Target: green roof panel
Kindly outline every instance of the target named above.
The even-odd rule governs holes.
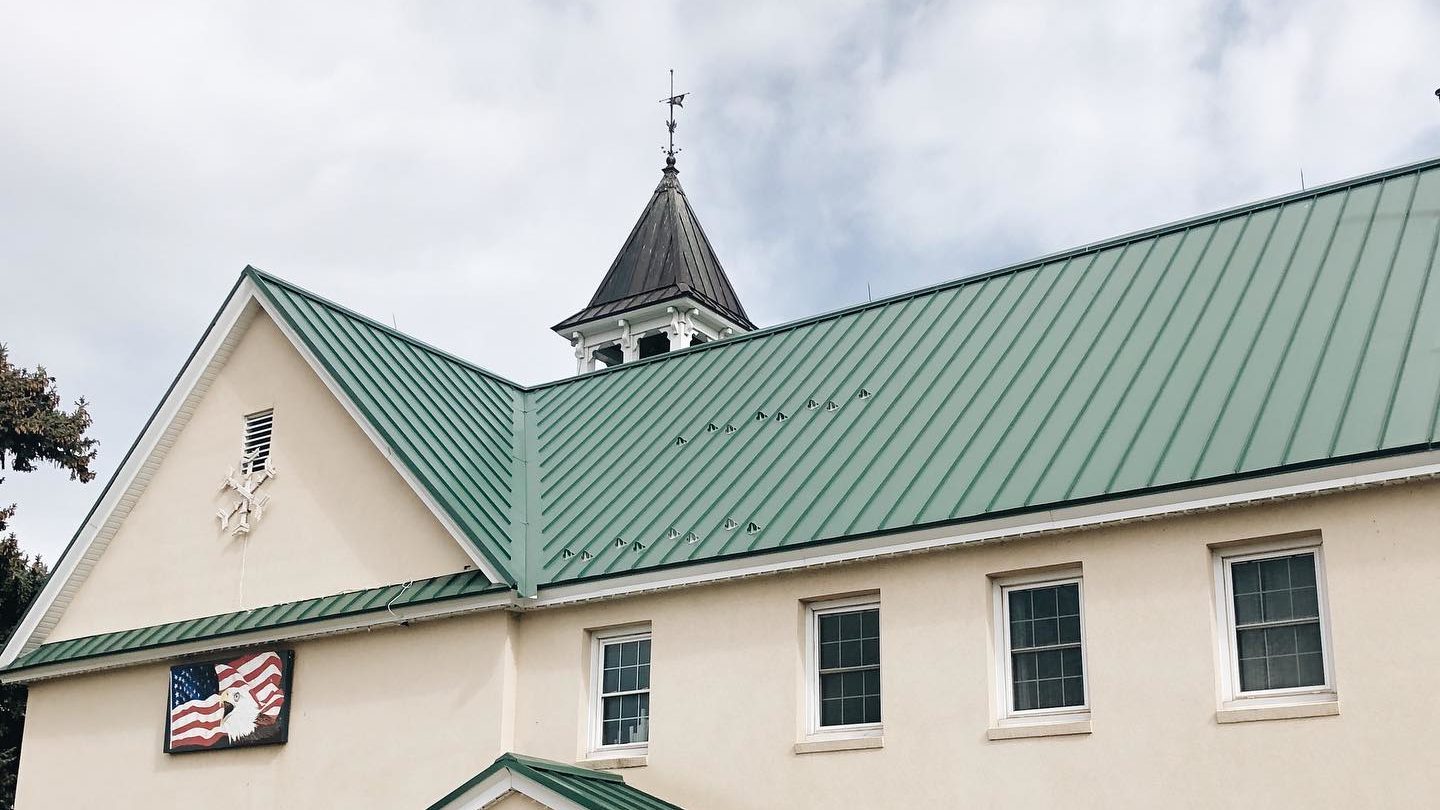
[[[522,589],[925,525],[943,524],[1431,445],[1437,436],[1440,362],[1428,346],[1440,320],[1440,285],[1434,285],[1440,204],[1440,162],[1433,161],[1110,240],[968,279],[546,385],[520,387],[259,271],[247,271],[419,481],[480,549]]]
[[[8,673],[49,664],[63,663],[196,641],[220,640],[246,632],[294,627],[316,621],[357,616],[367,613],[432,603],[464,597],[508,592],[509,586],[490,583],[479,571],[469,571],[405,583],[180,621],[153,626],[46,643],[21,656],[4,670]]]
[[[251,267],[244,274],[435,505],[511,585],[528,597],[539,587],[919,527],[947,524],[1435,447],[1440,429],[1440,282],[1440,159],[1108,240],[974,277],[540,386],[522,387]],[[483,576],[469,574],[44,645],[19,658],[17,668],[380,609],[391,600],[442,599],[484,591]]]
[[[568,799],[586,810],[683,810],[679,807],[626,784],[621,775],[606,771],[596,771],[552,761],[510,753],[506,753],[477,775],[430,806],[427,810],[452,810],[466,793],[501,771],[506,771],[526,777],[545,788]]]
[[[566,581],[918,526],[949,523],[1431,445],[1436,439],[1438,358],[1422,346],[1440,323],[1434,286],[1440,171],[1433,162],[1102,243],[994,273],[538,388],[528,393],[535,413],[539,496],[537,567],[540,583]]]
[[[515,420],[522,389],[488,372],[250,267],[246,269],[262,293],[412,474],[483,555],[502,572],[517,582],[524,555],[514,539],[518,436]]]

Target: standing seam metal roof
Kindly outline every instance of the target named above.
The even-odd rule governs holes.
[[[1440,415],[1440,285],[1431,284],[1440,229],[1440,161],[1432,161],[1092,245],[970,279],[530,389],[506,383],[261,273],[254,276],[414,472],[522,589],[921,526],[943,524],[1435,446]]]
[[[524,776],[588,810],[683,810],[678,806],[664,801],[627,784],[621,776],[612,772],[596,771],[542,759],[507,753],[502,755],[486,769],[432,805],[427,810],[445,810],[472,788],[484,782],[501,770],[507,770]]]
[[[408,582],[162,624],[47,643],[19,657],[4,669],[8,672],[190,642],[221,639],[259,630],[294,627],[324,620],[350,617],[492,593],[508,592],[508,587],[491,583],[478,571],[469,571]]]
[[[492,374],[252,268],[246,268],[262,292],[410,472],[416,476],[483,555],[502,571],[514,570],[523,556],[516,542],[516,502],[518,462],[520,388]]]

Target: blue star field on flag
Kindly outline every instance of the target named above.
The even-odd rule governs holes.
[[[220,692],[215,666],[209,664],[184,667],[177,667],[172,670],[172,685],[171,708],[177,707],[186,702],[207,698]]]

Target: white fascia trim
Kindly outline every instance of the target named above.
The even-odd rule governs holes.
[[[0,667],[9,666],[18,656],[43,642],[149,483],[173,443],[259,309],[251,303],[257,299],[253,281],[244,276],[232,292],[123,463],[112,478],[87,519],[58,560],[47,583],[0,654]]]
[[[586,810],[582,806],[525,776],[506,768],[498,771],[489,778],[473,787],[447,805],[445,810],[484,810],[512,792],[522,794],[552,810]]]
[[[1064,508],[971,523],[958,533],[952,528],[900,532],[814,547],[771,551],[761,563],[756,556],[687,566],[687,573],[679,574],[674,569],[541,589],[536,600],[527,600],[526,608],[551,607],[876,558],[894,556],[1148,520],[1440,477],[1440,451],[1427,451],[1122,499],[1105,503]]]
[[[716,334],[705,334],[707,341],[724,339],[718,335],[725,328],[730,328],[735,336],[749,331],[687,294],[612,315],[603,316],[571,327],[559,334],[567,340],[572,340],[572,334],[578,332],[582,335],[587,346],[599,346],[618,340],[624,331],[617,321],[624,320],[631,324],[632,332],[658,329],[669,326],[671,317],[668,311],[672,308],[682,310],[698,310],[707,322],[704,326]]]
[[[28,683],[60,677],[163,661],[173,661],[190,655],[307,639],[390,626],[402,626],[421,621],[510,608],[513,601],[511,591],[417,605],[367,611],[363,613],[216,637],[203,638],[192,641],[23,669],[12,673],[0,673],[0,683]]]
[[[393,448],[386,442],[290,326],[282,314],[274,310],[265,297],[257,295],[256,300],[335,398],[427,508],[453,538],[467,556],[492,583],[509,584],[509,579],[501,574],[475,546],[464,531],[458,526],[404,464],[399,461]]]

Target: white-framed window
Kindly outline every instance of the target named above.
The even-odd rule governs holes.
[[[1218,627],[1224,632],[1219,641],[1220,683],[1224,707],[1333,701],[1335,693],[1322,549],[1317,537],[1307,541],[1254,544],[1217,550],[1214,557]]]
[[[879,736],[882,730],[880,607],[877,595],[863,596],[806,603],[806,657],[807,735],[811,737],[852,736]]]
[[[632,627],[592,632],[589,738],[590,755],[596,757],[620,757],[642,755],[648,750],[650,717],[651,632],[648,627]]]
[[[1083,601],[1083,580],[1079,569],[1049,570],[994,579],[996,659],[997,713],[1001,725],[1076,721],[1089,716]]]
[[[266,466],[270,457],[273,432],[274,413],[272,408],[246,415],[244,419],[244,429],[242,449],[242,473],[263,470]]]

